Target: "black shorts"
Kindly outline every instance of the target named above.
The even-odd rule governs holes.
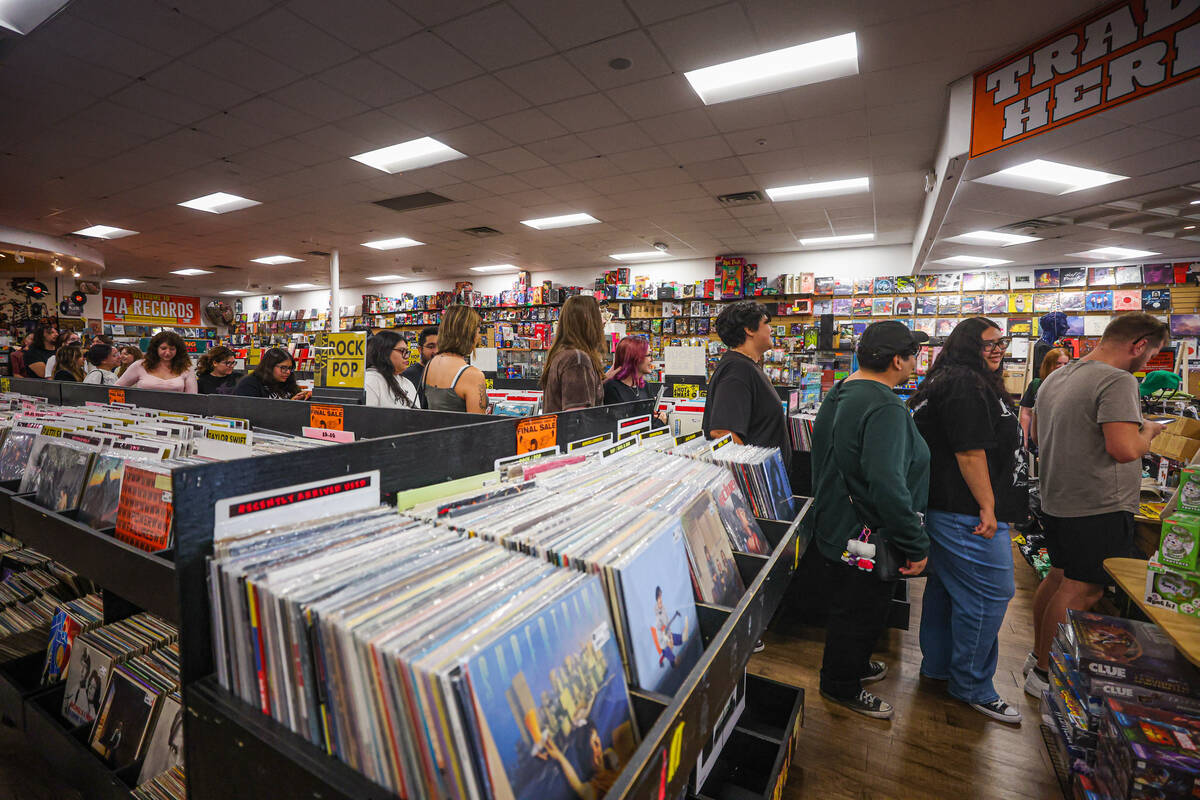
[[[1102,565],[1105,559],[1132,556],[1135,531],[1134,513],[1123,511],[1102,514],[1080,517],[1056,517],[1048,514],[1044,515],[1047,548],[1052,566],[1063,570],[1065,577],[1082,582],[1108,586],[1114,582]]]

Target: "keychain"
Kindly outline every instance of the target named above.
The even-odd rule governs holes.
[[[852,538],[848,540],[846,548],[841,557],[842,561],[850,566],[854,566],[864,571],[872,571],[875,566],[874,557],[876,553],[876,545],[868,541],[871,531],[864,526],[858,538]]]

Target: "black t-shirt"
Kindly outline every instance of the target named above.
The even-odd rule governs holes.
[[[1019,402],[1020,407],[1031,409],[1035,407],[1037,393],[1041,383],[1041,378],[1034,378],[1026,388]]]
[[[24,363],[27,369],[32,365],[38,363],[46,363],[54,355],[53,351],[43,349],[32,345],[24,354]],[[29,369],[30,376],[35,378],[39,377],[52,378],[52,375],[38,376],[35,372]]]
[[[630,386],[615,378],[614,378],[603,382],[604,404],[617,404],[639,400],[652,399],[646,387]]]
[[[59,381],[78,382],[78,379],[69,371],[65,369],[56,369],[55,373],[53,376],[53,380]]]
[[[289,399],[293,395],[282,385],[269,386],[252,373],[247,375],[238,382],[233,393],[238,396],[258,397],[276,399]]]
[[[408,379],[417,390],[419,404],[421,408],[429,408],[425,396],[424,385],[421,379],[425,368],[425,364],[421,362],[408,366],[401,374],[401,376]]]
[[[931,450],[931,469],[928,508],[978,517],[979,506],[963,477],[955,453],[972,450],[985,450],[997,521],[1010,523],[1024,521],[1028,515],[1027,484],[1023,461],[1020,457],[1020,427],[1014,409],[998,397],[974,374],[964,373],[944,377],[914,411],[914,422]]]
[[[239,380],[233,373],[223,377],[216,376],[211,373],[197,374],[197,389],[199,394],[210,394],[233,395]]]
[[[791,447],[781,401],[774,387],[761,368],[748,357],[734,350],[729,350],[724,355],[714,371],[710,380],[702,425],[705,435],[710,437],[713,430],[727,430],[736,433],[746,444],[764,447],[779,447],[786,467],[790,465]]]

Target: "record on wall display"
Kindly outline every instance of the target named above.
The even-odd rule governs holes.
[[[1141,290],[1115,290],[1113,293],[1113,311],[1119,311],[1140,310],[1142,299]]]
[[[943,292],[959,292],[961,289],[962,278],[963,274],[956,272],[946,272],[938,274],[938,291]]]
[[[881,298],[877,297],[872,300],[872,316],[891,316],[893,313],[893,300],[891,297]]]
[[[938,291],[939,283],[939,279],[937,274],[915,275],[915,288],[918,293],[932,293]]]
[[[1113,294],[1111,290],[1101,290],[1099,291],[1090,291],[1086,293],[1086,310],[1091,311],[1111,311],[1113,308]]]
[[[1172,264],[1166,263],[1161,263],[1157,264],[1146,264],[1142,265],[1143,284],[1165,284],[1169,285],[1175,283],[1174,270]]]
[[[916,299],[916,313],[919,315],[927,315],[932,316],[937,314],[938,300],[936,296],[918,296]]]
[[[1115,281],[1116,285],[1121,286],[1134,285],[1142,282],[1141,267],[1137,265],[1132,265],[1128,266],[1119,266],[1115,268]]]
[[[1088,269],[1089,276],[1088,280],[1089,286],[1111,286],[1115,284],[1115,269],[1111,267],[1094,267]]]
[[[983,303],[983,313],[990,315],[995,314],[1005,314],[1008,310],[1008,295],[1003,293],[984,294]]]
[[[1033,293],[1017,292],[1009,293],[1008,300],[1008,309],[1009,313],[1031,313],[1034,309],[1034,297]]]
[[[891,277],[878,277],[874,279],[873,290],[873,294],[878,296],[887,295],[892,295],[895,291],[895,283]]]
[[[896,294],[911,294],[915,292],[916,288],[916,283],[913,276],[897,276],[894,280]]]
[[[1059,276],[1060,280],[1059,285],[1063,288],[1073,288],[1082,287],[1087,285],[1087,272],[1086,268],[1062,268],[1059,272]]]
[[[1171,305],[1171,289],[1142,289],[1142,304],[1143,310],[1157,312],[1163,312],[1170,311]]]
[[[1064,292],[1060,293],[1059,298],[1060,306],[1062,311],[1080,311],[1084,310],[1085,304],[1084,292],[1072,291],[1070,292]]]
[[[960,313],[964,316],[973,315],[978,315],[983,313],[983,296],[976,294],[965,294],[961,296],[960,309]]]
[[[1001,271],[989,271],[985,273],[985,287],[987,292],[1006,292],[1010,290],[1009,274]]]
[[[1035,287],[1039,289],[1054,288],[1058,288],[1060,279],[1058,268],[1034,269],[1034,279]]]

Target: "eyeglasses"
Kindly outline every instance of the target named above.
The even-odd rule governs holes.
[[[229,359],[219,362],[224,365],[232,367],[236,366],[236,359]]]
[[[394,347],[392,352],[399,352],[407,354],[408,352],[408,348],[406,347]]]
[[[1004,337],[991,341],[985,341],[983,344],[983,349],[985,352],[1006,351],[1011,343],[1011,337]]]
[[[287,372],[292,372],[294,368],[292,365],[286,365],[280,364],[276,366],[276,369]]]

